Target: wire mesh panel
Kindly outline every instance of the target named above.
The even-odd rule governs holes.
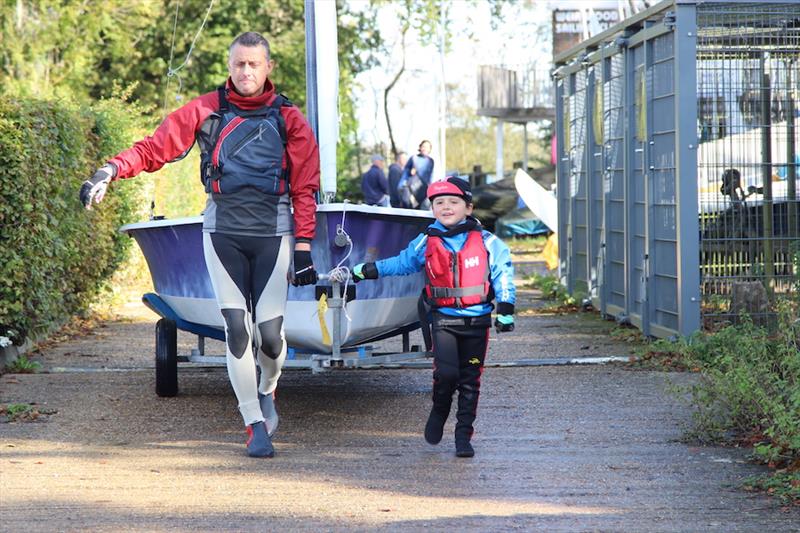
[[[710,327],[721,321],[732,320],[743,310],[758,320],[769,319],[782,298],[789,298],[798,274],[795,270],[800,236],[797,189],[800,158],[797,153],[798,85],[800,78],[800,3],[752,3],[700,4],[697,9],[698,33],[697,39],[698,171],[701,239],[702,311],[705,324]]]
[[[607,77],[606,61],[600,61],[589,68],[589,80],[591,112],[591,127],[586,129],[590,140],[587,154],[589,159],[588,171],[589,175],[587,186],[588,197],[587,201],[588,215],[588,261],[587,268],[589,273],[588,286],[589,295],[594,305],[599,306],[603,267],[598,261],[603,240],[603,188],[605,163],[603,149],[605,134],[604,125],[604,83]]]
[[[605,266],[604,292],[607,296],[607,313],[616,314],[625,310],[625,192],[624,182],[625,162],[625,126],[624,93],[625,88],[624,55],[618,52],[607,60],[608,79],[604,89],[604,122],[607,139],[604,148],[605,169],[603,185],[604,195],[604,245],[601,249],[600,263]]]
[[[559,88],[556,130],[560,153],[558,186],[560,242],[562,280],[572,292],[588,290],[594,304],[607,314],[631,321],[649,335],[688,334],[702,326],[733,318],[742,310],[767,319],[800,279],[800,220],[797,194],[800,158],[797,154],[800,86],[800,0],[697,0],[663,1],[556,57],[555,77]]]
[[[675,77],[674,38],[670,33],[655,37],[648,45],[650,49],[647,82],[648,118],[648,141],[645,146],[648,156],[647,168],[649,187],[649,207],[648,218],[649,240],[648,244],[649,266],[648,276],[650,287],[648,298],[651,309],[650,320],[653,326],[676,332],[679,328],[678,285],[677,261],[678,254],[676,181],[677,177],[675,155],[676,138],[675,107]]]
[[[587,293],[587,246],[588,242],[586,180],[586,166],[587,88],[587,74],[584,69],[572,74],[571,83],[569,135],[570,143],[569,147],[570,177],[569,182],[570,214],[568,239],[571,246],[570,255],[572,290],[581,293]]]
[[[629,197],[627,207],[630,219],[628,276],[629,298],[628,313],[634,317],[636,321],[641,324],[643,304],[646,294],[646,248],[648,232],[646,214],[647,177],[646,165],[648,133],[647,122],[650,115],[647,85],[647,67],[645,61],[647,41],[627,50],[630,56],[628,78],[633,84],[634,98],[628,102],[629,115],[633,120],[634,127],[630,128],[631,122],[629,120],[629,153],[627,168]]]

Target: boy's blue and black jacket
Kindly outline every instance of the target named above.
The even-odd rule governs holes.
[[[514,272],[509,248],[501,240],[491,233],[485,230],[481,230],[484,244],[489,255],[490,280],[494,293],[496,301],[515,305],[515,287],[513,282]],[[375,262],[379,277],[413,274],[424,269],[425,261],[425,251],[428,236],[424,232],[410,242],[406,249],[396,256]],[[460,317],[471,317],[489,314],[492,310],[492,304],[488,302],[463,308],[447,307],[436,308],[442,314]],[[459,252],[467,240],[468,232],[463,232],[455,235],[441,238],[446,248],[453,252]],[[444,231],[448,231],[446,227],[437,221],[428,227]]]

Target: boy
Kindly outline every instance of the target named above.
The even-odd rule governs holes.
[[[473,457],[474,450],[470,443],[478,402],[480,382],[491,324],[492,299],[498,300],[495,324],[498,332],[512,331],[514,327],[515,288],[513,282],[513,268],[508,247],[494,235],[484,230],[472,215],[472,193],[468,182],[456,177],[451,177],[444,181],[434,182],[426,190],[436,220],[425,232],[414,239],[399,255],[373,263],[359,264],[353,268],[354,281],[394,275],[407,275],[425,269],[426,283],[423,296],[433,310],[431,319],[434,357],[433,388],[433,405],[424,432],[426,442],[437,445],[441,440],[444,425],[450,411],[453,393],[458,390],[457,422],[455,429],[456,456]]]

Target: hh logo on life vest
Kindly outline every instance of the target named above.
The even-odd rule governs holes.
[[[475,257],[470,257],[465,259],[464,262],[464,269],[468,268],[475,267],[479,266],[480,262],[480,258],[477,256],[473,256]]]

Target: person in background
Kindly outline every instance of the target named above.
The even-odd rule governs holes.
[[[514,330],[515,287],[513,281],[514,273],[509,248],[493,234],[483,229],[475,218],[471,216],[473,208],[471,188],[468,182],[455,176],[429,185],[427,192],[436,221],[412,241],[399,255],[372,263],[357,264],[353,269],[354,282],[386,276],[407,275],[423,270],[427,276],[423,297],[432,309],[431,318],[434,359],[433,384],[433,405],[423,433],[429,444],[438,444],[442,438],[444,425],[451,409],[453,394],[458,391],[457,421],[455,427],[455,447],[457,457],[473,457],[474,451],[471,442],[476,415],[483,367],[488,345],[493,300],[497,300],[495,326],[499,333]]]
[[[429,155],[432,148],[430,141],[424,139],[419,146],[419,153],[408,160],[405,166],[398,188],[400,194],[402,199],[403,207],[415,209],[430,209],[430,203],[426,196],[427,187],[430,185],[433,173],[434,161]]]
[[[371,156],[371,168],[362,176],[361,187],[364,198],[364,202],[369,205],[382,206],[389,206],[389,198],[388,181],[383,169],[385,162],[383,156],[376,154]]]
[[[319,189],[320,167],[318,147],[312,131],[299,109],[277,92],[268,77],[274,68],[268,41],[256,32],[245,32],[234,39],[228,51],[228,79],[222,87],[195,98],[167,116],[154,133],[112,158],[81,186],[79,197],[86,209],[102,200],[111,181],[137,176],[141,171],[154,172],[188,151],[196,141],[201,151],[201,175],[208,197],[203,216],[203,245],[205,260],[225,326],[227,370],[249,438],[246,445],[248,456],[272,457],[275,452],[270,438],[279,424],[273,396],[287,351],[284,333],[284,314],[288,293],[288,278],[295,285],[314,284],[317,280],[310,249],[315,232],[316,193]],[[256,363],[262,372],[258,383]]]
[[[398,189],[399,184],[402,177],[404,167],[407,162],[407,153],[399,150],[396,155],[394,162],[390,165],[388,175],[388,182],[390,198],[390,205],[393,207],[402,207],[402,202],[400,193]]]

